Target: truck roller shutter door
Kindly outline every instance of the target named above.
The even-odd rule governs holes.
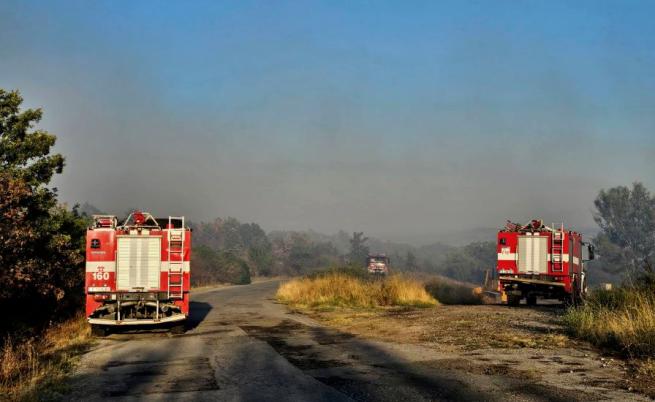
[[[548,265],[547,266],[548,246],[548,237],[542,236],[520,236],[518,239],[518,246],[517,250],[518,254],[518,273],[535,274],[547,273]]]
[[[152,236],[127,236],[117,238],[118,243],[117,250],[117,289],[122,290],[159,289],[161,257],[161,238]]]
[[[518,255],[518,273],[531,273],[532,269],[531,270],[532,256],[531,237],[523,236],[518,237],[518,245],[517,249]]]

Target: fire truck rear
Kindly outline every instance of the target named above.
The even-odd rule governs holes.
[[[505,228],[498,233],[497,252],[498,257],[497,268],[500,292],[504,294],[509,305],[518,305],[524,297],[528,305],[535,305],[538,297],[561,300],[567,303],[577,303],[585,296],[587,288],[585,277],[586,271],[585,262],[594,258],[593,246],[583,242],[581,234],[565,230],[563,224],[558,228],[545,226],[541,220],[532,220],[529,224],[523,225],[508,222]]]
[[[390,258],[383,254],[368,254],[366,262],[367,269],[369,274],[378,275],[387,275],[389,272]]]
[[[93,226],[88,228],[86,240],[86,315],[92,327],[92,332],[97,335],[106,335],[111,327],[122,326],[169,325],[177,332],[182,332],[189,312],[190,258],[191,232],[184,222],[184,217],[171,217],[156,220],[150,213],[133,212],[120,226],[116,217],[109,215],[93,215]]]

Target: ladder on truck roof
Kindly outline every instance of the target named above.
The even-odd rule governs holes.
[[[563,258],[564,236],[564,227],[562,223],[558,230],[553,223],[553,230],[551,238],[551,256],[552,272],[563,272]]]
[[[185,232],[184,217],[175,217],[169,216],[167,229],[168,243],[168,285],[167,290],[169,299],[182,299],[184,286],[184,260]],[[175,228],[172,221],[181,221],[181,228]]]

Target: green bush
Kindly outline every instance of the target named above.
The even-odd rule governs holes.
[[[193,248],[191,281],[194,286],[210,285],[216,283],[246,284],[251,283],[250,269],[246,261],[233,253],[222,251],[216,251],[209,247],[202,245]]]

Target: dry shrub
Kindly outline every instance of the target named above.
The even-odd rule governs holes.
[[[58,399],[65,388],[65,382],[61,381],[73,367],[77,357],[87,350],[91,342],[89,327],[84,317],[77,317],[47,329],[41,336],[21,341],[6,337],[0,351],[0,395],[10,400],[31,400]]]
[[[617,349],[629,355],[638,356],[652,356],[655,352],[655,295],[652,289],[636,289],[625,288],[612,291],[596,291],[583,306],[569,310],[564,318],[570,330],[577,336],[588,340],[597,345]]]
[[[397,275],[376,279],[368,279],[350,275],[340,272],[329,272],[325,274],[294,279],[281,285],[277,292],[277,299],[288,304],[314,307],[325,306],[358,307],[397,306],[429,307],[439,303],[426,292],[425,288],[420,282]]]
[[[469,285],[446,279],[439,278],[428,281],[425,286],[426,290],[434,297],[442,303],[452,305],[472,305],[483,304],[483,297],[481,292],[476,292],[474,287]]]

